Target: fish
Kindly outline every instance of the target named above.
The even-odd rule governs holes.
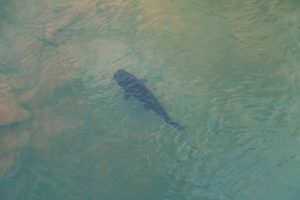
[[[140,79],[138,78],[134,75],[123,69],[119,69],[114,73],[113,77],[121,88],[124,90],[125,97],[126,101],[129,97],[134,97],[144,104],[145,109],[150,109],[152,110],[163,119],[166,123],[171,125],[177,129],[180,130],[185,130],[186,126],[180,124],[172,119],[158,100],[154,95],[150,89],[145,85],[146,81],[145,79]]]

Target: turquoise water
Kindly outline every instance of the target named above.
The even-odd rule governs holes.
[[[299,116],[300,40],[300,3],[296,0],[253,0],[245,2],[238,0],[169,0],[87,0],[83,1],[67,0],[24,0],[0,0],[0,200],[70,200],[95,199],[116,200],[120,199],[171,200],[294,200],[300,198],[300,153]],[[177,121],[187,126],[184,132],[177,131],[152,112],[144,109],[143,105],[133,98],[125,101],[123,92],[112,78],[114,72],[120,68],[125,69],[139,77],[148,79],[147,84],[171,116]]]

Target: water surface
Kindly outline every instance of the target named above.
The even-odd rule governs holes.
[[[0,121],[0,199],[11,200],[60,200],[102,199],[111,200],[123,199],[222,200],[292,200],[300,198],[299,116],[300,44],[299,39],[300,3],[296,0],[254,0],[243,2],[236,0],[190,0],[186,1],[176,0],[165,1],[157,0],[89,0],[81,1],[67,0],[63,1],[29,0],[22,1],[10,0],[0,0],[0,67],[1,87],[0,108],[9,108],[8,113],[18,113],[16,117]],[[112,78],[114,72],[120,68],[126,69],[137,76],[148,80],[147,85],[174,119],[187,126],[186,132],[179,132],[171,127],[133,98],[125,101],[123,92]],[[29,112],[31,116],[24,115],[24,110]]]

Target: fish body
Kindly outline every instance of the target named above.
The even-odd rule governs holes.
[[[127,99],[131,96],[135,97],[137,99],[141,102],[143,103],[145,108],[153,110],[156,113],[167,123],[171,125],[179,130],[182,130],[186,127],[172,120],[168,113],[167,113],[163,107],[147,86],[146,88],[145,82],[147,82],[143,79],[140,79],[135,76],[132,74],[122,69],[118,69],[113,76],[113,77],[117,82],[119,86],[123,88],[125,95],[125,99]]]

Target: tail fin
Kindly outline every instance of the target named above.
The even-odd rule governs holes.
[[[167,123],[171,125],[177,129],[181,131],[185,130],[186,126],[185,126],[173,121],[167,121]]]

